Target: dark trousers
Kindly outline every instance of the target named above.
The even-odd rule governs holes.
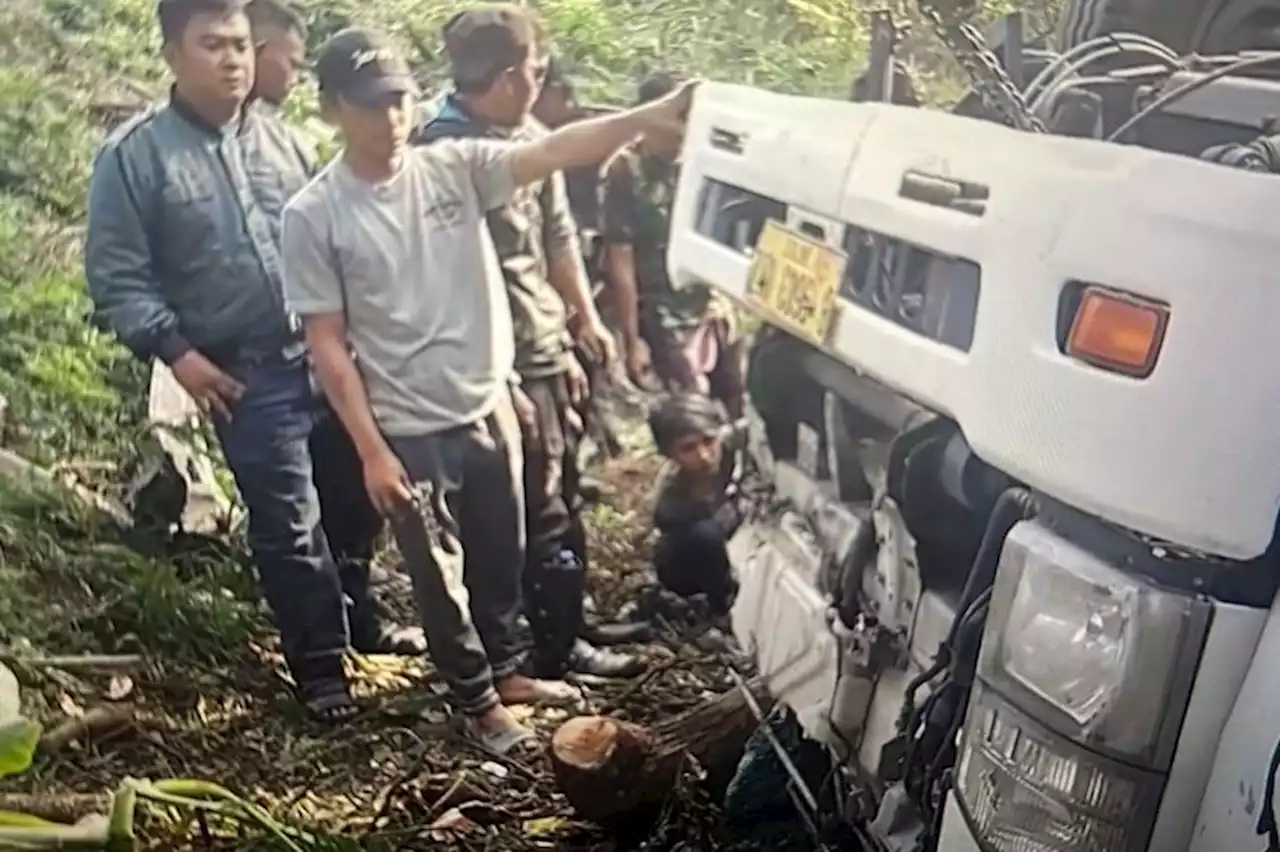
[[[363,466],[353,443],[337,415],[327,406],[321,406],[309,443],[314,470],[313,477],[319,500],[322,526],[339,571],[348,606],[352,642],[358,648],[371,648],[377,645],[381,614],[369,588],[369,571],[383,523],[364,486]]]
[[[586,547],[585,534],[578,509],[578,445],[581,438],[581,422],[574,412],[565,375],[525,380],[522,386],[537,411],[538,437],[525,444],[525,500],[529,542],[523,582],[525,610],[534,637],[533,668],[539,676],[558,678],[567,672],[570,653],[583,627]]]
[[[514,625],[521,606],[520,584],[524,558],[524,524],[521,480],[520,429],[509,397],[483,422],[421,437],[391,438],[390,443],[421,495],[418,510],[405,513],[391,525],[412,580],[432,658],[452,690],[459,710],[472,715],[485,712],[499,702],[493,683],[515,672],[520,662]]]
[[[663,533],[655,545],[654,568],[660,583],[669,590],[683,597],[691,597],[698,594],[706,595],[714,615],[728,614],[737,587],[728,557],[726,537],[719,524],[713,519],[706,519]]]
[[[309,444],[315,417],[315,399],[306,364],[302,358],[277,356],[221,366],[246,386],[244,394],[232,409],[232,419],[217,418],[214,426],[248,513],[248,539],[263,590],[281,635],[283,651],[297,681],[342,676],[341,657],[349,643],[348,626],[342,584],[322,530]]]

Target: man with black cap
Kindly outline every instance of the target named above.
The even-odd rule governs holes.
[[[282,238],[287,302],[301,317],[324,390],[357,446],[369,495],[391,523],[416,590],[432,656],[453,693],[469,734],[491,749],[504,752],[533,737],[508,711],[506,704],[574,702],[577,692],[561,682],[533,680],[518,674],[514,622],[519,610],[524,537],[521,487],[520,426],[536,429],[536,420],[519,388],[510,304],[484,214],[509,203],[521,187],[547,180],[554,172],[604,159],[638,135],[678,136],[694,90],[689,86],[642,109],[573,125],[532,142],[514,143],[464,138],[412,150],[408,145],[416,88],[406,63],[388,42],[368,30],[348,29],[334,36],[321,51],[316,66],[324,114],[340,128],[346,149],[286,208]]]
[[[586,545],[579,511],[577,448],[584,428],[579,408],[588,390],[586,374],[576,357],[568,317],[572,310],[579,344],[599,362],[612,357],[612,342],[596,310],[561,172],[519,190],[505,206],[487,212],[487,223],[503,272],[514,323],[517,371],[537,413],[537,435],[526,440],[524,479],[528,541],[524,583],[525,612],[533,632],[533,671],[540,676],[558,678],[572,672],[594,676],[623,677],[638,675],[645,668],[639,657],[598,649],[583,639]],[[549,62],[537,20],[524,8],[509,4],[489,4],[462,11],[445,24],[443,33],[455,88],[416,135],[415,141],[428,144],[444,139],[485,139],[529,142],[545,136],[548,131],[530,115],[541,89]]]

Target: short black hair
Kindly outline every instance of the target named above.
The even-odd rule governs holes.
[[[519,64],[542,49],[545,37],[540,20],[532,10],[514,3],[500,2],[481,4],[463,9],[448,20],[441,30],[455,88],[462,93],[473,94],[486,92],[506,69]]]
[[[648,76],[640,83],[637,93],[637,105],[641,105],[655,101],[673,92],[683,81],[680,76],[667,72],[658,72]]]
[[[249,0],[159,0],[157,7],[157,15],[164,44],[170,44],[180,41],[193,18],[201,14],[226,15],[245,11]]]
[[[574,93],[574,86],[562,61],[558,57],[550,56],[548,61],[543,84],[544,89],[553,89],[561,91],[570,96]]]
[[[650,411],[648,421],[655,445],[661,454],[669,456],[675,445],[682,439],[690,435],[709,437],[719,434],[723,428],[724,421],[719,408],[715,402],[704,394],[689,392],[667,397]]]
[[[249,0],[246,9],[255,33],[262,27],[274,27],[285,32],[294,31],[305,38],[307,31],[306,23],[301,13],[285,0]]]

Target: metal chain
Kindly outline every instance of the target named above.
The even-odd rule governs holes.
[[[995,113],[1007,125],[1024,131],[1045,132],[1045,124],[1030,110],[1022,93],[1013,82],[994,53],[986,44],[982,33],[965,19],[973,10],[972,4],[961,3],[948,12],[943,10],[935,0],[917,0],[921,13],[931,25],[935,34],[953,53],[968,75],[975,91],[988,109]]]

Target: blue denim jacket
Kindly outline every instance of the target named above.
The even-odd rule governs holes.
[[[88,202],[88,231],[85,253],[86,274],[98,324],[112,331],[140,358],[158,357],[170,364],[193,346],[219,363],[276,349],[293,340],[293,325],[284,308],[278,247],[282,209],[293,194],[303,187],[316,168],[310,150],[287,125],[251,104],[228,129],[211,126],[175,97],[122,125],[104,144],[95,161]]]

